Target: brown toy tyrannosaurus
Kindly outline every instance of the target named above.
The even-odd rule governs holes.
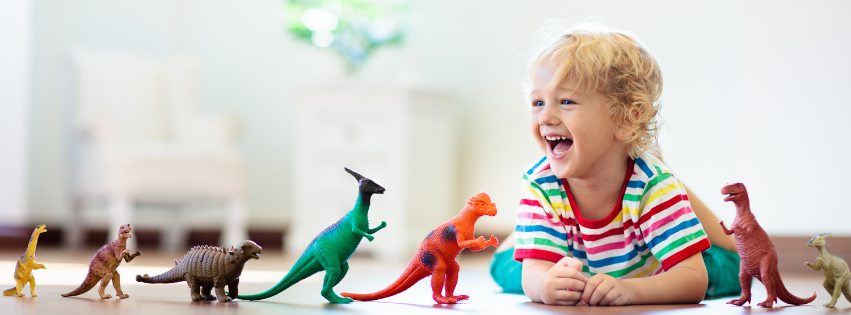
[[[103,292],[111,280],[118,296],[121,300],[130,297],[122,292],[120,285],[120,275],[116,270],[120,264],[122,259],[129,262],[141,254],[138,250],[133,254],[129,254],[130,250],[125,248],[127,240],[132,237],[132,227],[128,224],[120,227],[119,232],[118,239],[103,246],[95,253],[90,263],[88,273],[82,284],[76,289],[71,292],[61,295],[64,297],[74,296],[82,294],[90,290],[100,281],[99,295],[103,299],[110,299],[112,296]]]
[[[719,223],[727,235],[735,234],[735,242],[740,258],[740,272],[739,276],[743,293],[740,298],[732,300],[726,303],[742,306],[745,302],[751,303],[751,279],[755,278],[763,283],[767,291],[767,299],[757,305],[770,308],[778,298],[789,304],[798,305],[810,303],[816,298],[816,294],[809,298],[803,299],[795,296],[788,292],[781,280],[777,266],[778,258],[775,248],[768,235],[757,222],[749,207],[749,199],[744,184],[736,183],[722,187],[721,193],[727,195],[724,200],[733,202],[736,207],[736,216],[729,231],[721,220]]]
[[[355,300],[366,301],[381,299],[395,295],[406,290],[425,277],[432,276],[433,301],[442,304],[451,304],[470,298],[466,295],[454,295],[454,290],[458,280],[459,264],[454,260],[464,248],[469,248],[473,251],[481,250],[490,245],[498,246],[498,239],[492,235],[488,241],[483,236],[475,239],[474,230],[474,225],[479,218],[484,215],[493,216],[497,214],[497,210],[486,193],[482,192],[470,198],[465,208],[455,217],[433,230],[421,243],[416,254],[406,269],[398,279],[388,287],[380,291],[370,294],[341,293],[341,295]],[[445,297],[442,293],[445,287]]]

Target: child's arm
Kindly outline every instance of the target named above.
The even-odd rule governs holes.
[[[693,211],[700,221],[709,240],[714,246],[718,246],[732,252],[737,252],[734,238],[725,233],[717,223],[719,220],[711,210],[691,191],[686,186],[685,188]]]
[[[642,278],[624,279],[620,280],[604,274],[598,274],[592,277],[586,282],[584,290],[580,299],[580,304],[595,305],[663,304],[692,303],[699,303],[703,298],[706,291],[708,280],[707,272],[701,254],[696,254],[683,260],[665,272],[658,275]]]
[[[556,305],[576,305],[585,287],[586,277],[581,273],[582,267],[581,261],[571,257],[564,257],[559,262],[555,263],[545,260],[527,258],[523,260],[522,279],[523,292],[534,302]]]

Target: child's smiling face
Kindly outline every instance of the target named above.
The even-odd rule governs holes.
[[[607,107],[607,96],[593,89],[576,88],[576,81],[571,79],[566,80],[552,89],[548,86],[556,72],[560,60],[545,60],[535,66],[532,73],[531,110],[531,130],[536,142],[549,159],[549,163],[555,175],[560,178],[590,178],[615,163],[623,163],[628,156],[628,147],[623,141],[626,132],[612,125]]]

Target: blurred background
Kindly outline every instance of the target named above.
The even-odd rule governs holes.
[[[559,18],[570,24],[595,16],[613,28],[632,31],[655,54],[664,74],[661,145],[666,160],[680,178],[721,218],[731,222],[735,207],[723,202],[719,189],[727,183],[744,182],[750,192],[753,211],[770,235],[807,237],[823,232],[851,237],[851,214],[842,206],[851,172],[845,163],[848,154],[851,72],[850,2],[844,1],[639,1],[532,1],[360,0],[290,1],[158,0],[138,1],[78,0],[7,0],[0,3],[0,236],[5,247],[22,248],[35,224],[48,224],[40,242],[66,248],[100,245],[113,238],[118,224],[133,222],[139,245],[184,252],[189,244],[231,244],[249,237],[265,246],[300,253],[313,236],[351,209],[357,196],[357,182],[342,169],[345,165],[385,186],[387,194],[373,197],[370,224],[389,223],[363,251],[389,259],[407,257],[427,232],[460,211],[467,198],[480,191],[488,192],[500,211],[496,217],[479,219],[476,233],[503,236],[513,230],[521,171],[542,155],[531,139],[522,86],[527,74],[525,61],[534,35],[546,18]]]

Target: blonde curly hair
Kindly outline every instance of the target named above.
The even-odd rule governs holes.
[[[595,89],[608,97],[607,106],[613,126],[626,129],[625,143],[629,144],[629,155],[635,159],[641,151],[654,155],[658,154],[657,131],[660,124],[657,118],[661,105],[658,101],[662,88],[662,77],[660,68],[647,49],[632,36],[625,32],[613,30],[601,25],[585,23],[575,25],[562,32],[556,39],[543,46],[532,60],[530,69],[534,71],[534,66],[542,62],[557,60],[562,62],[547,88],[554,88],[569,78],[577,81],[577,85]]]

